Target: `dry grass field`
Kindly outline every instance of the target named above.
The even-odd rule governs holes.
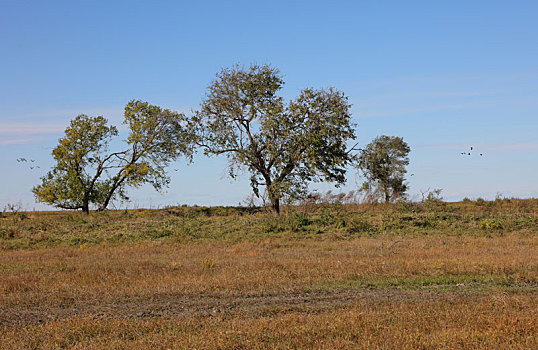
[[[493,202],[432,203],[379,206],[328,204],[294,207],[280,217],[242,208],[213,208],[179,207],[156,210],[113,211],[86,215],[69,212],[37,213],[3,213],[0,223],[0,349],[348,349],[352,348],[417,349],[477,349],[538,349],[538,200],[502,200]]]

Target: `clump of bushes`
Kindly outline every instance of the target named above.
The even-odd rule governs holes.
[[[373,225],[363,218],[357,217],[358,218],[353,218],[349,220],[349,222],[347,226],[347,231],[350,233],[366,233],[370,235],[372,235],[379,232],[379,229],[375,226]]]
[[[483,220],[480,225],[480,229],[483,230],[493,231],[496,230],[502,230],[504,227],[501,221],[498,220],[494,218],[490,218]]]

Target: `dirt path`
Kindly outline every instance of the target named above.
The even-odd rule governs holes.
[[[0,328],[42,323],[65,319],[74,316],[87,317],[97,319],[122,319],[168,317],[177,317],[195,315],[211,317],[216,316],[224,316],[228,314],[247,314],[251,316],[290,312],[301,312],[314,313],[333,308],[337,308],[364,303],[401,302],[416,302],[438,300],[455,303],[471,299],[475,300],[485,297],[487,293],[472,291],[445,292],[432,291],[369,289],[354,290],[294,292],[272,294],[233,295],[214,293],[208,294],[154,295],[150,298],[138,298],[119,300],[113,302],[85,301],[78,302],[59,308],[33,308],[13,307],[0,309]]]

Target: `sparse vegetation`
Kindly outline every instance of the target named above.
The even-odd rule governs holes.
[[[300,240],[328,240],[353,239],[357,237],[374,237],[473,236],[477,237],[515,232],[519,234],[532,234],[538,225],[536,214],[538,203],[537,199],[492,201],[485,205],[481,202],[444,203],[439,201],[411,202],[402,202],[390,204],[346,204],[346,196],[329,194],[316,200],[308,199],[298,205],[285,207],[283,215],[277,217],[261,208],[249,207],[197,207],[179,206],[156,210],[142,209],[98,212],[90,216],[71,211],[57,212],[22,212],[7,214],[1,219],[1,235],[11,237],[0,241],[0,248],[8,250],[50,248],[58,246],[77,246],[84,243],[91,245],[117,245],[159,241],[163,243],[180,244],[211,242],[259,242],[269,239]]]
[[[0,345],[10,349],[43,348],[245,348],[481,348],[502,347],[535,348],[537,328],[538,265],[536,259],[538,243],[538,200],[502,200],[490,202],[430,203],[358,204],[345,203],[352,196],[327,194],[285,209],[280,217],[258,208],[220,207],[213,208],[180,206],[157,210],[132,210],[100,212],[90,216],[77,212],[26,212],[24,220],[15,212],[0,218],[0,299]]]

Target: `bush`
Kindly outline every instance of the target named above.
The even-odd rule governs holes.
[[[379,230],[376,227],[371,224],[366,220],[359,218],[354,218],[350,220],[349,221],[347,227],[347,232],[352,233],[367,233],[371,235],[375,233]]]
[[[479,197],[476,200],[476,204],[480,206],[483,205],[485,205],[486,201],[483,198]]]
[[[482,221],[480,225],[480,229],[485,230],[491,231],[496,230],[502,230],[503,228],[503,224],[498,220],[494,218],[489,218],[491,219],[486,219]]]

